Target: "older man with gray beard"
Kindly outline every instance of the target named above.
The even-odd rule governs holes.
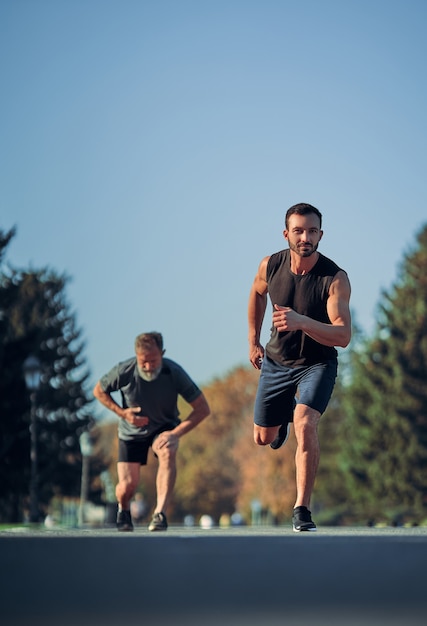
[[[150,446],[158,460],[158,467],[156,481],[157,501],[153,516],[148,528],[152,531],[166,531],[168,526],[166,511],[176,482],[176,460],[179,438],[188,433],[209,415],[210,409],[203,393],[182,367],[172,360],[164,358],[163,339],[161,334],[157,332],[139,334],[135,341],[135,356],[117,364],[97,382],[92,393],[105,406],[119,417],[118,432],[119,441],[118,472],[118,483],[116,487],[116,495],[118,503],[117,525],[118,531],[133,531],[133,526],[130,510],[130,503],[136,491],[140,477],[140,467],[147,464],[148,451]],[[192,411],[185,420],[180,421],[177,403],[179,395],[192,406]],[[113,392],[120,392],[121,404],[117,403],[112,396]]]

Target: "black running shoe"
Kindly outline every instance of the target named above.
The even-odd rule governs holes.
[[[160,512],[161,513],[155,513],[153,516],[148,528],[149,531],[166,531],[168,527],[168,525],[166,517],[164,513]]]
[[[270,443],[270,447],[275,450],[280,448],[287,440],[289,436],[290,430],[290,422],[281,425],[279,429],[278,433],[275,439]]]
[[[294,532],[313,531],[317,530],[315,523],[312,521],[311,514],[307,507],[303,506],[299,506],[294,509],[292,519],[293,528]]]
[[[117,527],[118,531],[125,532],[129,532],[133,531],[133,525],[131,516],[130,511],[123,510],[118,512],[117,517]]]

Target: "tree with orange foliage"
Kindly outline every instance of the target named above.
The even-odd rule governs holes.
[[[211,409],[210,418],[200,425],[193,435],[182,441],[180,448],[179,469],[175,503],[181,515],[190,513],[196,517],[205,514],[210,514],[217,522],[223,513],[232,514],[236,508],[241,483],[239,459],[233,453],[235,441],[242,436],[244,419],[253,405],[257,381],[257,376],[246,367],[237,367],[222,379],[216,379],[203,389]]]

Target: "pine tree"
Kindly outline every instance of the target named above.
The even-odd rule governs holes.
[[[345,415],[343,409],[343,399],[346,392],[346,387],[341,376],[338,376],[332,397],[326,410],[319,423],[320,460],[311,506],[319,523],[333,524],[339,521],[346,514],[347,502],[342,472],[338,459],[341,449],[341,441],[345,434]]]
[[[39,470],[39,500],[41,507],[46,507],[53,494],[75,496],[79,495],[81,471],[79,435],[92,421],[88,406],[90,401],[86,386],[89,374],[85,366],[83,342],[73,314],[65,297],[67,278],[47,269],[36,271],[18,271],[13,269],[0,275],[0,293],[1,297],[0,362],[1,371],[0,384],[0,520],[5,521],[20,521],[23,509],[28,507],[28,497],[30,474],[30,400],[23,376],[23,363],[30,354],[37,356],[42,365],[42,382],[36,398]],[[0,231],[0,244],[7,239]]]
[[[397,523],[407,520],[419,520],[426,516],[427,496],[427,306],[427,225],[417,235],[416,246],[404,256],[399,278],[388,293],[383,292],[376,329],[372,338],[367,340],[354,365],[353,381],[345,400],[348,423],[348,438],[344,440],[341,461],[346,470],[348,495],[359,518],[378,520],[382,518]]]

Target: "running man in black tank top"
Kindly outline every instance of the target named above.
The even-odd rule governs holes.
[[[329,402],[334,386],[337,370],[337,347],[347,347],[351,338],[351,318],[349,305],[351,289],[347,274],[332,261],[318,252],[317,248],[323,234],[321,213],[312,205],[300,203],[287,210],[284,236],[290,248],[264,258],[260,264],[251,289],[248,310],[249,336],[249,358],[253,366],[261,371],[254,412],[254,443],[278,449],[286,440],[292,420],[297,443],[296,461],[296,499],[293,512],[293,528],[296,532],[316,530],[309,508],[320,455],[317,430],[319,421]],[[259,341],[267,303],[268,294],[273,308],[271,336],[265,350]]]

